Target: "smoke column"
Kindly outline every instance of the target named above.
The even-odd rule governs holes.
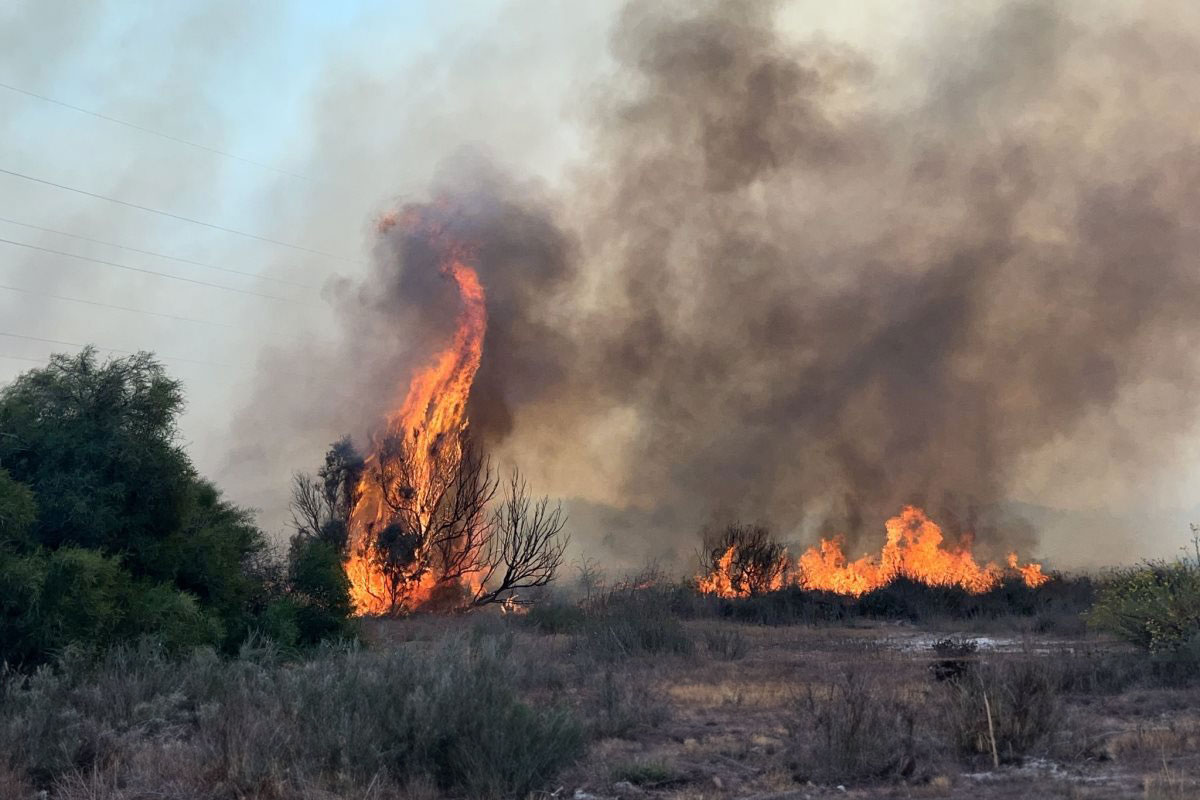
[[[429,193],[478,248],[476,265],[488,294],[489,329],[468,415],[477,433],[499,452],[520,461],[544,489],[576,498],[576,522],[596,537],[635,515],[653,544],[638,554],[685,554],[704,520],[729,517],[769,520],[789,536],[842,531],[853,548],[877,545],[883,520],[908,502],[921,503],[951,531],[975,529],[985,554],[1025,535],[992,514],[1029,475],[1048,468],[1068,482],[1107,484],[1156,466],[1164,446],[1196,422],[1200,293],[1196,92],[1200,39],[1164,12],[1116,24],[1087,17],[1087,4],[1005,3],[983,24],[932,43],[921,69],[885,76],[868,54],[826,40],[798,41],[784,29],[776,3],[664,3],[634,1],[623,8],[610,35],[613,74],[587,94],[585,154],[557,186],[523,182],[470,150],[444,164]],[[348,404],[330,412],[361,436],[395,397],[429,338],[443,335],[452,290],[424,265],[420,241],[383,235],[370,278],[331,288],[344,327],[332,361],[357,365]],[[631,545],[617,534],[607,542],[616,551]]]

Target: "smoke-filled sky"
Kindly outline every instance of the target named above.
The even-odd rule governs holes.
[[[580,552],[625,561],[679,558],[706,520],[735,516],[768,520],[791,539],[835,529],[872,546],[883,517],[911,500],[1069,566],[1171,553],[1186,539],[1181,513],[1199,500],[1197,183],[1200,15],[1188,2],[978,2],[785,3],[525,2],[305,4],[28,2],[0,8],[0,238],[57,252],[0,242],[0,382],[71,343],[156,351],[188,387],[189,409],[181,431],[201,469],[280,528],[290,472],[315,466],[326,444],[346,432],[363,441],[453,309],[406,242],[377,237],[374,220],[403,203],[447,202],[476,246],[492,323],[472,403],[472,420],[502,460],[519,462],[539,489],[569,500]],[[1037,543],[987,516],[998,504],[1043,528]],[[173,214],[168,217],[38,182],[29,177]],[[123,125],[21,93],[26,91],[142,127]]]

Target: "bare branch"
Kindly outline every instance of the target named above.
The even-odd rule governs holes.
[[[517,590],[545,586],[552,581],[563,561],[569,538],[561,534],[567,521],[560,504],[551,505],[545,496],[535,502],[531,498],[527,483],[515,469],[510,478],[505,498],[493,514],[491,534],[482,553],[481,568],[481,586],[472,602],[476,606],[508,600]]]

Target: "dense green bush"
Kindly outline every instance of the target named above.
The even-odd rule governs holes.
[[[1110,632],[1148,651],[1158,654],[1197,652],[1197,663],[1200,663],[1200,553],[1194,558],[1183,558],[1173,562],[1154,562],[1112,573],[1102,587],[1095,605],[1089,615],[1089,623],[1099,629]]]
[[[0,391],[0,559],[0,659],[11,665],[35,666],[72,644],[95,651],[110,643],[152,633],[170,648],[210,644],[232,653],[248,637],[265,630],[289,645],[344,635],[350,608],[339,561],[313,553],[292,576],[305,584],[292,589],[270,562],[265,539],[249,512],[227,502],[213,485],[199,477],[177,439],[176,420],[183,403],[181,388],[148,353],[101,362],[91,348],[74,356],[54,355],[47,367],[25,373]]]
[[[273,797],[342,796],[394,795],[396,788],[424,779],[459,797],[521,797],[541,787],[582,751],[581,725],[566,710],[528,705],[517,694],[523,668],[504,637],[482,637],[475,641],[453,639],[424,649],[411,646],[371,652],[350,648],[329,649],[300,664],[283,662],[270,647],[246,648],[241,658],[223,661],[204,648],[181,661],[151,643],[112,649],[98,663],[69,651],[54,667],[0,681],[0,764],[48,788],[72,780],[101,787],[122,785],[131,796],[156,796],[167,785],[180,796],[229,797],[262,796],[263,787],[274,786]]]
[[[297,641],[301,644],[314,644],[324,639],[347,636],[353,633],[349,620],[354,611],[350,593],[350,582],[343,568],[341,555],[335,544],[325,540],[298,536],[293,540],[289,555],[288,581],[294,604]]]
[[[32,491],[27,487],[13,480],[7,470],[0,469],[0,549],[24,546],[28,541],[27,537],[37,518],[37,509]]]

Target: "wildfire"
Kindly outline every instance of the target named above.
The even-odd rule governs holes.
[[[791,585],[857,596],[886,585],[902,577],[933,586],[958,586],[972,593],[983,593],[997,586],[1007,573],[1017,575],[1031,588],[1044,584],[1049,578],[1036,563],[1021,565],[1015,552],[1009,555],[1006,569],[994,563],[980,565],[972,555],[969,540],[953,550],[945,548],[942,530],[920,508],[908,506],[886,522],[886,541],[878,558],[868,555],[853,561],[846,559],[841,539],[825,539],[802,554],[794,563],[788,562],[773,569],[769,580],[756,588],[769,590]],[[734,545],[716,558],[714,568],[697,580],[701,591],[728,597],[748,595],[754,587],[736,575],[737,549]]]
[[[409,211],[402,215],[388,215],[379,222],[381,232],[400,224],[410,231],[432,236],[442,254],[439,270],[455,283],[461,305],[452,339],[412,376],[400,407],[388,415],[386,426],[389,435],[403,437],[415,459],[412,492],[427,492],[438,448],[454,448],[457,457],[461,434],[467,426],[466,407],[473,380],[480,363],[487,320],[484,290],[474,269],[468,265],[469,249],[460,243],[448,240],[443,232],[417,212]],[[381,487],[370,476],[380,457],[378,441],[366,460],[367,469],[359,486],[359,499],[351,513],[346,571],[352,585],[351,594],[359,613],[386,613],[395,609],[393,601],[388,595],[383,571],[370,559],[370,538],[373,530],[388,523],[389,512]],[[437,583],[437,576],[426,572],[415,585],[408,587],[402,604],[409,609],[428,599]]]

